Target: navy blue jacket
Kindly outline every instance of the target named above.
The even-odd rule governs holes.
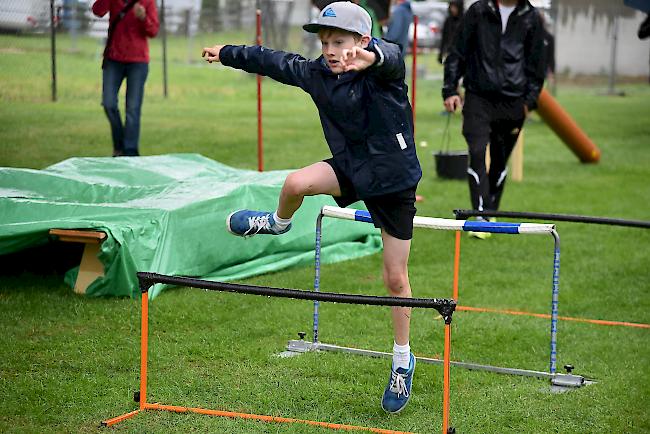
[[[373,39],[367,49],[376,53],[378,61],[372,66],[360,72],[352,71],[335,75],[326,65],[322,56],[315,60],[310,60],[296,54],[276,51],[260,46],[224,46],[220,53],[220,60],[222,64],[252,73],[264,75],[282,83],[299,87],[309,94],[317,107],[325,137],[336,163],[353,184],[360,199],[397,192],[416,186],[422,174],[417,157],[413,136],[412,110],[407,95],[407,87],[405,83],[405,65],[398,46],[389,42]]]
[[[504,35],[496,0],[480,0],[473,4],[464,16],[454,42],[444,64],[444,83],[442,91],[443,100],[458,93],[457,89],[460,78],[464,77],[463,83],[466,90],[492,100],[498,99],[522,97],[529,110],[535,109],[545,76],[545,60],[542,23],[537,12],[527,0],[520,0],[509,18]]]

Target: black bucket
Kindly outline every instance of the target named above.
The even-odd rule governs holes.
[[[434,154],[437,175],[441,178],[463,180],[467,179],[468,155],[467,151],[447,151],[443,152],[441,151]]]

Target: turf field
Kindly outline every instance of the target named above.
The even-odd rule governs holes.
[[[378,404],[389,373],[387,360],[331,353],[312,353],[292,358],[278,358],[288,340],[311,328],[312,303],[180,288],[167,291],[150,304],[149,401],[417,432],[441,432],[442,368],[418,364],[410,405],[398,417],[385,415]],[[66,261],[43,250],[0,259],[0,432],[96,432],[100,421],[136,409],[132,397],[139,384],[140,303],[130,299],[78,297],[62,282]],[[461,433],[650,433],[650,329],[560,321],[558,328],[558,366],[573,364],[576,372],[598,383],[556,395],[543,380],[469,371],[451,368],[451,424]],[[603,96],[607,82],[596,78],[586,84],[561,79],[556,98],[603,152],[599,164],[582,164],[535,114],[525,128],[524,180],[507,185],[502,210],[563,213],[650,220],[650,86],[644,83],[618,82],[626,97]],[[101,78],[96,40],[58,41],[58,102],[51,103],[49,41],[42,37],[1,36],[0,41],[0,166],[40,169],[70,157],[111,155],[108,123],[100,106]],[[141,154],[198,153],[234,167],[256,169],[256,88],[254,77],[199,61],[201,44],[248,41],[240,35],[196,38],[196,60],[188,63],[186,41],[171,41],[167,98],[163,94],[161,57],[154,54],[143,107]],[[557,227],[562,243],[559,313],[566,316],[650,324],[650,234],[648,230],[560,222]],[[500,236],[484,241],[462,238],[459,303],[469,306],[550,313],[554,243],[549,236]],[[454,316],[452,356],[454,360],[539,370],[548,369],[550,320],[532,317],[458,311]],[[265,79],[264,84],[265,169],[294,169],[329,156],[315,109],[306,94]],[[466,183],[437,178],[432,154],[440,148],[447,117],[441,116],[440,69],[433,54],[420,58],[428,73],[418,80],[416,126],[418,150],[424,173],[419,189],[418,215],[452,218],[452,209],[470,207]],[[324,342],[389,351],[392,346],[388,308],[321,304],[321,337]],[[149,412],[108,429],[129,432],[317,433],[324,429],[191,415]],[[416,297],[451,297],[453,235],[416,228],[410,262],[411,283]],[[322,266],[321,290],[384,296],[380,254],[358,260]],[[443,324],[429,311],[414,311],[411,343],[416,355],[440,357],[443,349]],[[245,283],[306,289],[313,286],[313,269],[307,266],[249,279]],[[464,149],[459,115],[451,118],[452,149]],[[152,53],[160,52],[160,41],[153,42]]]

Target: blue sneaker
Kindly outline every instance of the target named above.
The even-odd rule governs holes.
[[[251,236],[258,234],[266,234],[279,235],[284,233],[291,229],[291,223],[283,230],[276,230],[274,227],[275,223],[273,219],[273,212],[263,212],[247,210],[240,210],[232,213],[227,217],[226,221],[227,227],[229,232],[235,235],[244,237]]]
[[[412,382],[416,361],[414,356],[411,352],[410,357],[409,369],[398,368],[395,370],[391,368],[391,375],[387,386],[383,395],[381,405],[384,410],[389,413],[399,413],[407,404],[410,398],[411,392]]]

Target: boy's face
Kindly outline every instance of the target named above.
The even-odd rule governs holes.
[[[343,50],[350,49],[355,46],[364,48],[368,46],[370,37],[365,36],[356,38],[353,33],[335,29],[324,29],[318,32],[322,47],[322,53],[327,65],[332,72],[336,74],[343,73],[344,69],[340,61]]]

